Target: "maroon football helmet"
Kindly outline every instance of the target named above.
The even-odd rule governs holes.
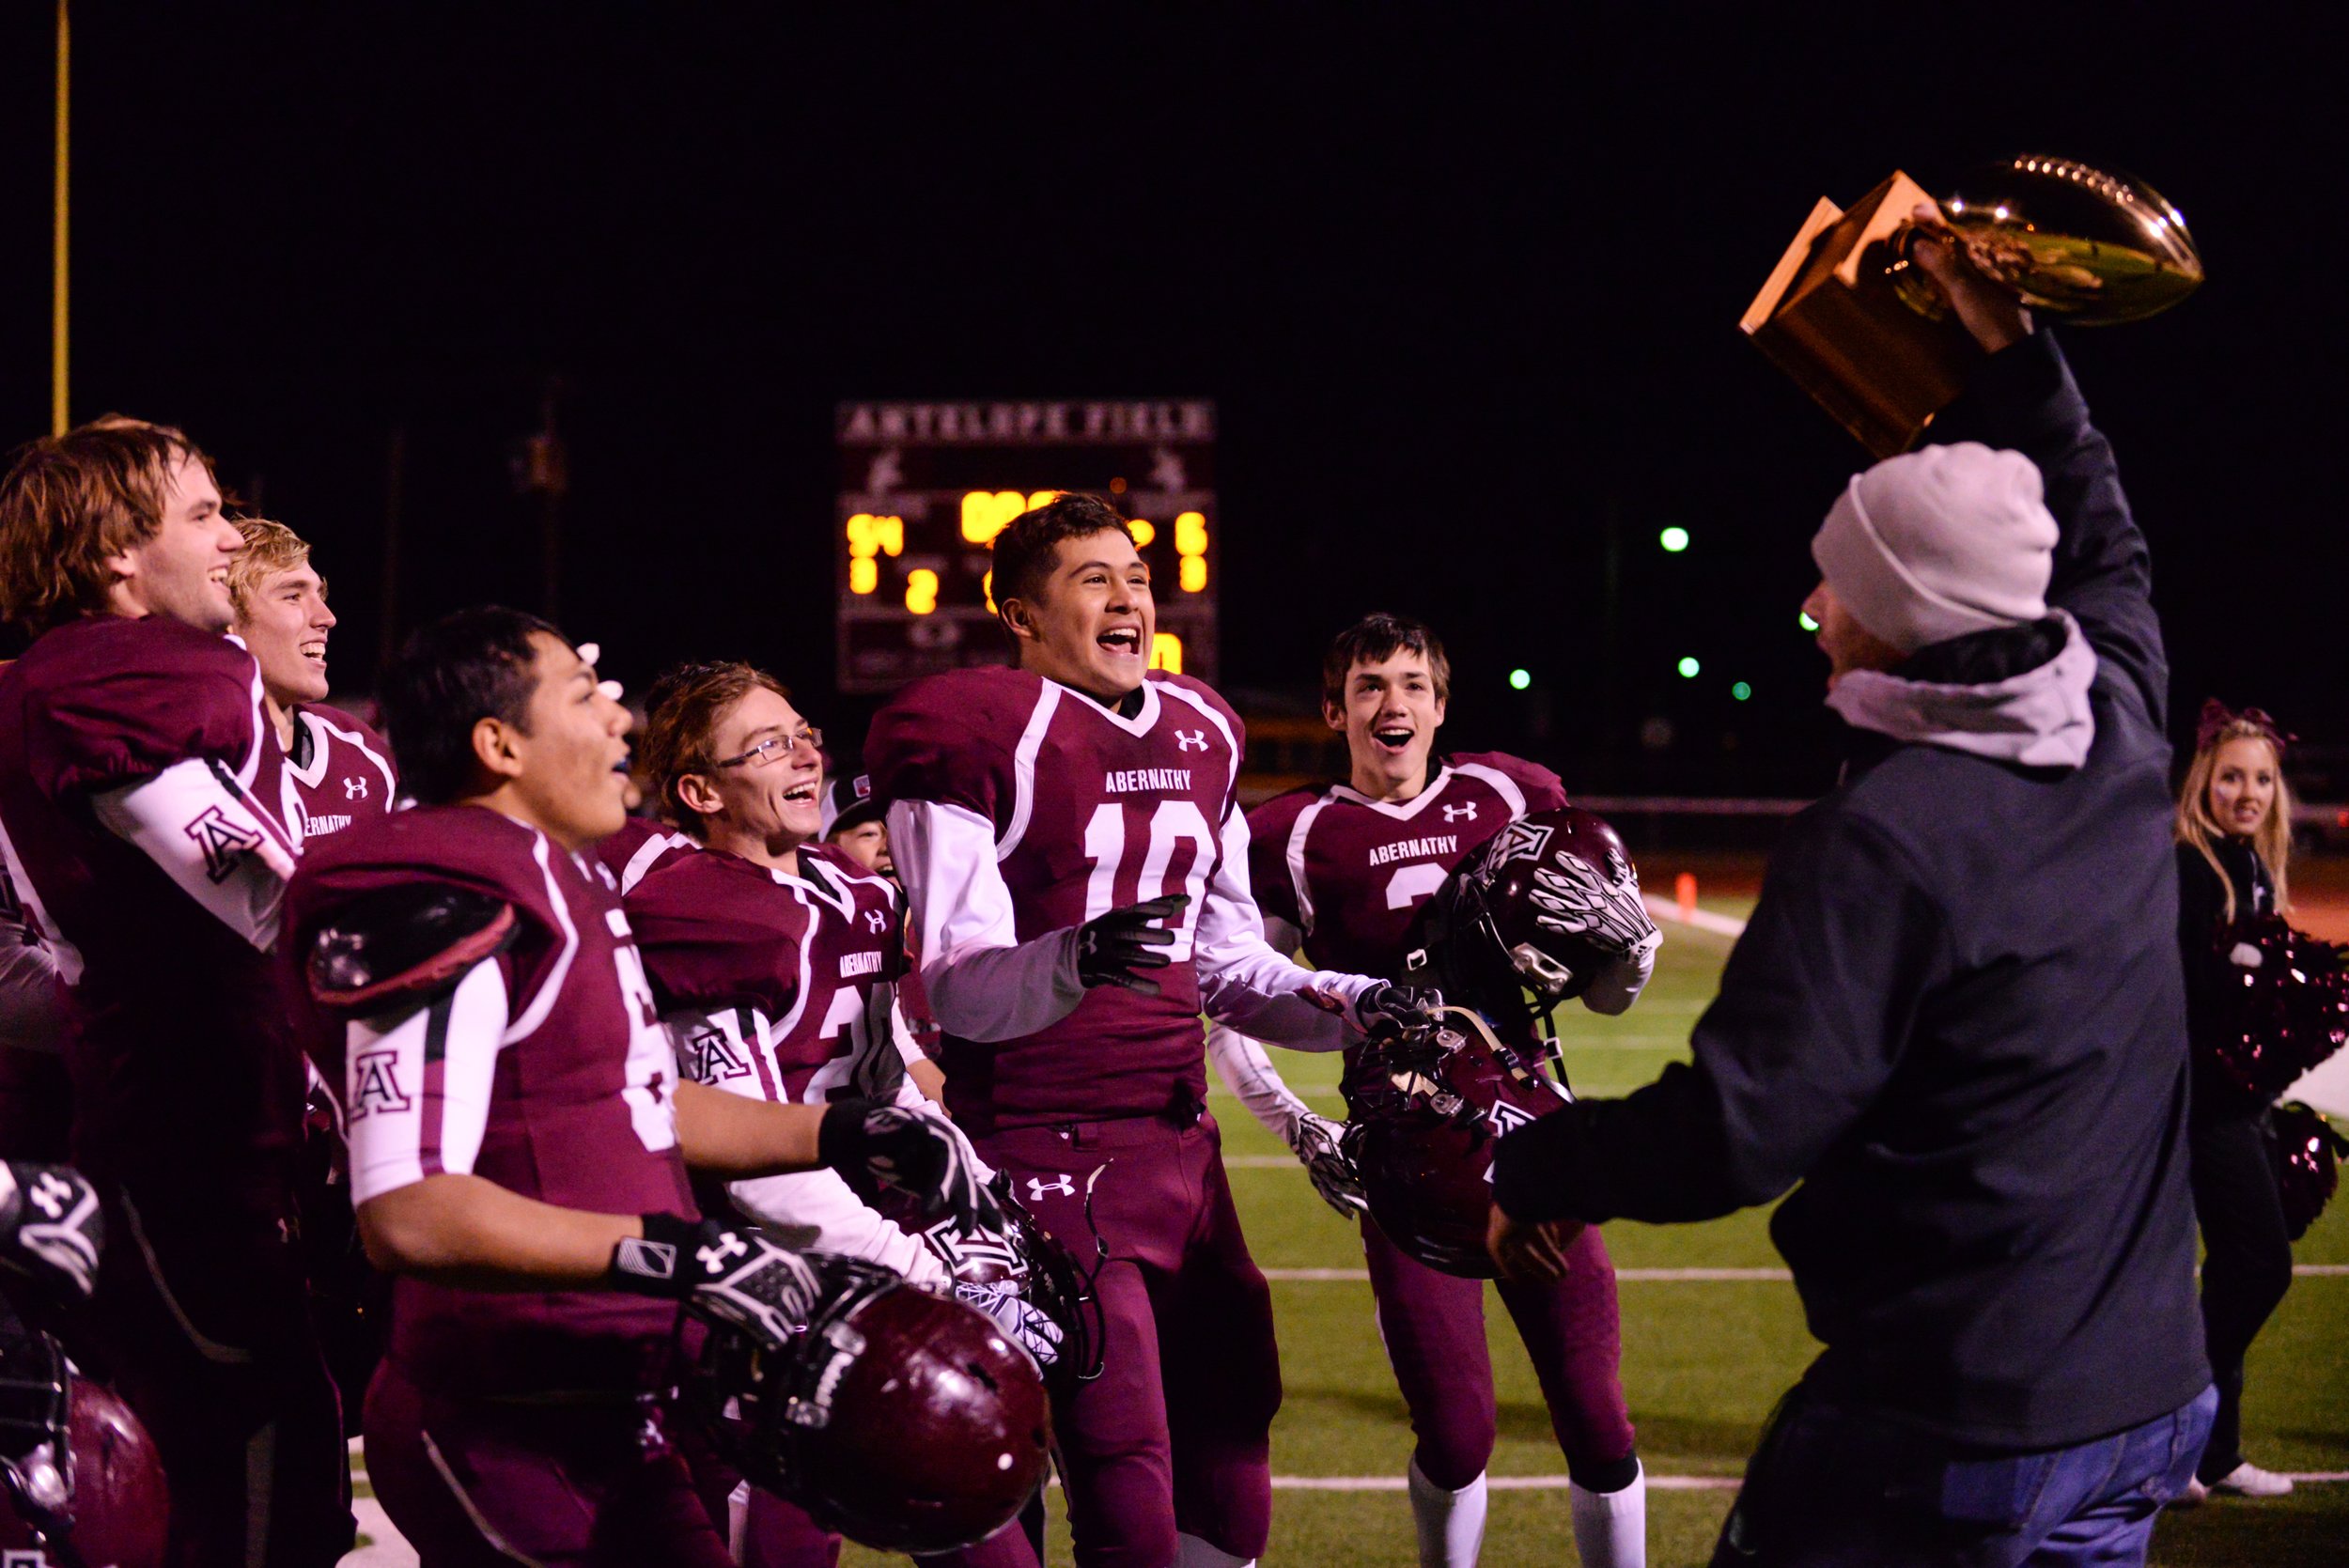
[[[1406,979],[1428,975],[1451,1002],[1464,1003],[1505,1024],[1543,1020],[1557,1004],[1584,993],[1608,965],[1628,954],[1657,930],[1642,903],[1636,870],[1614,829],[1595,813],[1569,807],[1528,815],[1506,827],[1459,864],[1421,911]]]
[[[1343,1142],[1360,1175],[1371,1216],[1390,1239],[1408,1256],[1442,1273],[1484,1280],[1497,1274],[1486,1246],[1492,1203],[1492,1147],[1501,1136],[1568,1104],[1567,1092],[1492,1034],[1481,1017],[1457,1007],[1447,1009],[1443,1025],[1369,1044],[1352,1056],[1342,1086],[1350,1116]]]
[[[0,1355],[0,1554],[13,1562],[21,1552],[61,1568],[162,1568],[169,1515],[164,1472],[152,1441],[127,1405],[110,1390],[81,1376],[49,1335],[17,1329]]]
[[[1011,1521],[1043,1483],[1051,1438],[1049,1397],[1034,1361],[980,1312],[915,1287],[881,1266],[848,1257],[810,1254],[826,1288],[803,1332],[777,1350],[733,1325],[714,1318],[685,1387],[726,1455],[748,1479],[796,1502],[826,1528],[881,1551],[928,1554],[972,1545]],[[730,1401],[739,1420],[721,1419]]]

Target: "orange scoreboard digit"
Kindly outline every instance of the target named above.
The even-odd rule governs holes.
[[[842,692],[878,694],[913,678],[953,668],[1006,663],[1012,656],[993,613],[989,547],[997,532],[1023,511],[1069,490],[1099,495],[1128,518],[1139,551],[1151,568],[1157,626],[1152,665],[1215,678],[1219,518],[1213,486],[1214,405],[1206,399],[845,402],[835,415],[840,480],[834,520],[837,569],[837,682]]]

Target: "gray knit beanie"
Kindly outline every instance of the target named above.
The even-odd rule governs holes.
[[[2038,467],[2020,453],[1966,442],[1931,445],[1886,459],[1856,475],[1834,504],[1812,543],[1812,553],[1828,587],[1867,630],[1905,652],[1968,633],[2036,621],[2049,613],[2045,599],[2060,530],[2045,503]]]

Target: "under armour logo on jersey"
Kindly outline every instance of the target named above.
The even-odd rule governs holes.
[[[343,782],[347,800],[363,800],[368,797],[368,781],[363,776],[347,777]]]
[[[1477,814],[1477,804],[1472,800],[1456,805],[1446,803],[1441,807],[1446,821],[1473,820]]]
[[[374,1111],[404,1112],[412,1108],[412,1101],[399,1085],[396,1071],[397,1052],[394,1050],[362,1052],[352,1061],[350,1070],[352,1092],[348,1119],[354,1122]]]
[[[697,1250],[696,1258],[706,1273],[713,1276],[722,1272],[726,1263],[732,1259],[746,1254],[750,1250],[749,1243],[738,1233],[726,1231],[709,1245]]]
[[[53,1172],[43,1171],[25,1195],[27,1201],[53,1220],[62,1218],[68,1202],[74,1196],[74,1188]]]
[[[1028,1177],[1027,1182],[1031,1201],[1039,1202],[1049,1194],[1074,1197],[1076,1192],[1073,1177],[1063,1173],[1049,1183],[1038,1177]]]
[[[879,909],[867,910],[864,917],[869,930],[878,933],[883,930],[887,924],[887,915]]]
[[[218,805],[210,806],[182,831],[203,849],[209,880],[221,884],[235,873],[246,856],[261,845],[261,834],[253,829],[230,820]]]
[[[1205,752],[1208,749],[1207,736],[1205,730],[1174,731],[1179,752],[1196,751]]]

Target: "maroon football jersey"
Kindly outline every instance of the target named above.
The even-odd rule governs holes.
[[[517,915],[518,937],[496,956],[508,1011],[486,1105],[453,1109],[443,1097],[445,1055],[431,1055],[419,1081],[401,1082],[386,1062],[349,1061],[341,1020],[317,1017],[306,1040],[328,1084],[340,1087],[355,1152],[367,1116],[418,1117],[414,1174],[419,1180],[449,1168],[452,1147],[480,1140],[461,1168],[524,1196],[568,1208],[609,1214],[694,1214],[674,1126],[675,1069],[626,916],[605,870],[594,861],[567,853],[536,831],[480,806],[426,807],[366,820],[311,845],[288,892],[283,953],[294,972],[317,932],[354,901],[391,885],[439,881],[504,899]],[[658,1372],[675,1309],[638,1296],[603,1292],[481,1293],[406,1278],[397,1281],[390,1352],[425,1388],[474,1391],[640,1386]],[[467,1131],[443,1142],[443,1127],[461,1112]]]
[[[1191,937],[1207,884],[1220,863],[1244,740],[1240,719],[1202,682],[1157,671],[1144,681],[1131,718],[1024,670],[982,668],[942,675],[909,686],[875,720],[864,752],[877,794],[889,800],[922,800],[971,812],[993,823],[999,870],[1012,900],[1018,940],[1024,942],[1123,907],[1178,891],[1190,896],[1155,998],[1112,986],[1095,988],[1061,1021],[1023,1038],[978,1043],[943,1032],[941,1056],[953,1113],[982,1128],[1183,1111],[1205,1102],[1205,1061]]]
[[[256,791],[266,803],[277,808],[296,844],[336,832],[366,817],[392,810],[397,794],[397,777],[388,745],[364,721],[320,703],[296,706],[291,755],[272,745]]]
[[[209,1197],[226,1187],[264,1212],[279,1211],[302,1116],[304,1077],[298,1046],[285,1017],[271,959],[194,901],[145,854],[94,819],[90,800],[193,759],[210,764],[230,788],[250,792],[275,742],[261,716],[258,668],[241,644],[163,617],[94,616],[47,631],[0,675],[0,815],[8,870],[28,928],[55,951],[61,978],[71,987],[75,1030],[67,1050],[75,1088],[75,1159],[105,1177],[203,1183]]]
[[[738,1017],[735,1028],[690,1027],[678,1039],[681,1072],[694,1080],[771,1100],[817,1103],[856,1092],[852,1070],[870,1048],[895,1051],[891,1042],[874,1040],[874,986],[896,979],[903,960],[894,886],[828,846],[801,846],[797,877],[717,849],[676,857],[640,880],[624,900],[662,1015],[753,1011],[766,1021],[762,1027]]]
[[[1518,816],[1567,804],[1562,782],[1547,768],[1501,753],[1467,753],[1440,761],[1421,794],[1400,804],[1377,801],[1342,784],[1311,786],[1277,796],[1250,814],[1252,890],[1264,915],[1285,920],[1304,933],[1304,952],[1316,967],[1391,976],[1401,967],[1407,933],[1419,905],[1435,893],[1460,860]]]
[[[618,831],[597,844],[592,853],[610,871],[624,898],[647,874],[680,855],[692,853],[700,846],[692,839],[657,820],[630,815]]]

